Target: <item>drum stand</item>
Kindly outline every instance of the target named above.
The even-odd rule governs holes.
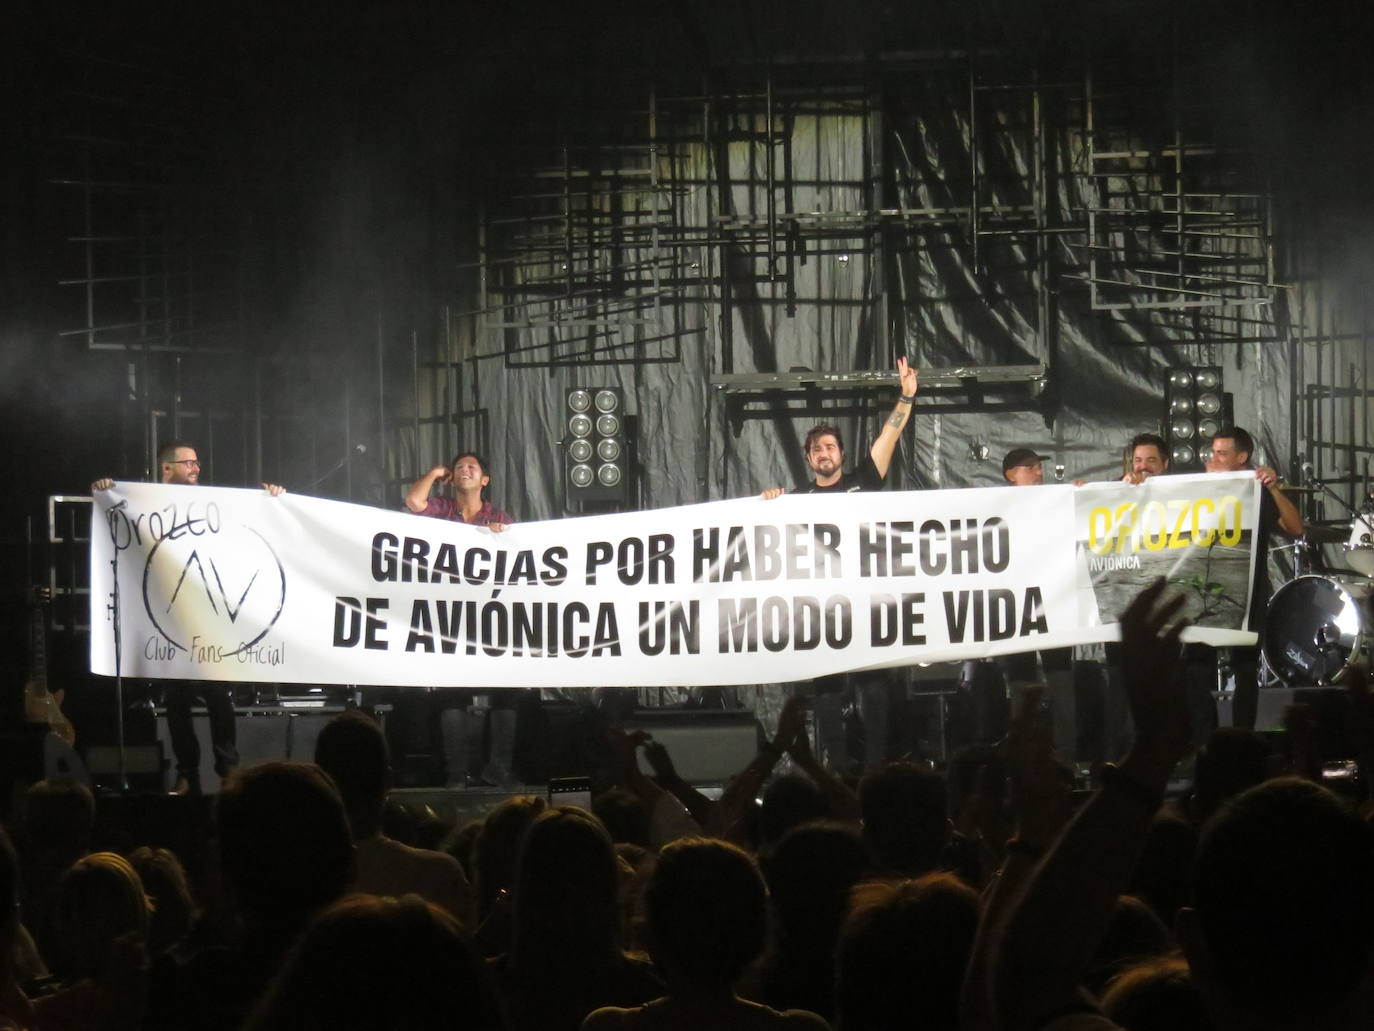
[[[1352,532],[1356,527],[1363,526],[1370,535],[1374,537],[1374,513],[1367,510],[1358,510],[1349,504],[1333,490],[1322,480],[1314,475],[1309,475],[1308,479],[1313,488],[1326,497],[1336,502],[1339,507],[1350,513],[1353,518],[1352,523]]]

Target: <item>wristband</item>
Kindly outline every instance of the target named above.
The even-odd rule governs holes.
[[[1163,794],[1150,788],[1131,777],[1115,764],[1107,763],[1102,768],[1101,777],[1104,790],[1115,790],[1137,803],[1152,814],[1158,811],[1163,802]]]
[[[911,395],[899,394],[899,403],[913,404],[916,399],[916,394]]]

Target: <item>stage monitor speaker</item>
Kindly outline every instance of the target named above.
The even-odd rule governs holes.
[[[125,750],[125,772],[130,775],[157,774],[162,773],[163,752],[160,743],[149,745],[126,745]],[[119,748],[112,745],[89,746],[85,751],[86,767],[93,776],[119,773]]]
[[[1284,713],[1288,706],[1297,703],[1307,704],[1312,710],[1316,721],[1318,749],[1325,759],[1356,758],[1356,749],[1350,728],[1352,718],[1349,693],[1342,687],[1299,687],[1295,688],[1263,688],[1259,690],[1255,730],[1262,732],[1283,730]]]
[[[285,710],[273,708],[236,710],[235,726],[236,744],[240,766],[251,766],[266,761],[290,758],[288,751],[289,719]],[[214,769],[214,755],[211,745],[208,716],[203,708],[192,709],[192,724],[200,749],[200,781],[202,792],[218,793],[221,781]],[[158,710],[157,733],[164,755],[173,758],[169,772],[173,779],[176,775],[173,750],[164,710]]]
[[[159,742],[145,745],[126,745],[124,751],[125,774],[132,790],[163,791],[164,765],[163,750]],[[118,789],[119,759],[119,747],[111,745],[98,745],[85,748],[85,764],[93,781],[99,785]]]
[[[236,710],[235,727],[240,766],[249,766],[273,760],[313,761],[316,740],[326,722],[345,710],[339,706],[301,710],[283,706],[261,706]],[[208,716],[202,707],[192,709],[192,722],[201,750],[200,780],[204,793],[218,792],[220,780],[213,768]],[[164,709],[157,709],[157,742],[164,756],[174,757]],[[389,706],[378,706],[375,713],[384,726]]]
[[[762,730],[753,712],[673,712],[653,713],[640,711],[625,727],[626,731],[644,730],[666,748],[679,775],[687,782],[697,784],[724,784],[743,770],[757,756]],[[644,772],[653,775],[641,752],[638,763]]]

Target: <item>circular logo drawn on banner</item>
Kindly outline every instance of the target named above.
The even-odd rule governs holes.
[[[148,616],[166,640],[177,647],[227,658],[253,646],[263,638],[279,618],[284,606],[286,587],[285,571],[274,549],[259,532],[247,526],[214,528],[211,532],[172,534],[158,541],[149,554],[143,576],[143,599]]]

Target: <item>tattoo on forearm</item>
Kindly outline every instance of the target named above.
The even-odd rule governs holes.
[[[895,429],[901,429],[905,423],[906,417],[903,413],[894,410],[887,421],[887,425]]]

